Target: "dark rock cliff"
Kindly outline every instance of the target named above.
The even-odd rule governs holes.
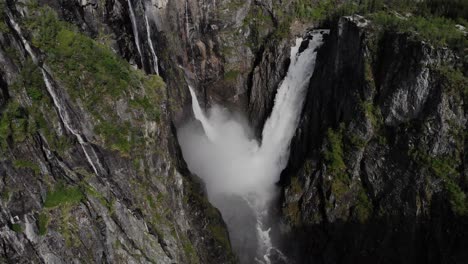
[[[460,60],[450,50],[434,47],[407,34],[383,31],[361,16],[343,17],[335,24],[323,47],[319,51],[316,69],[311,81],[307,99],[298,129],[292,144],[290,162],[282,177],[282,182],[285,187],[282,200],[283,223],[287,234],[285,249],[301,263],[464,263],[468,257],[462,248],[468,241],[467,225],[466,174],[466,79],[452,76],[452,67]]]

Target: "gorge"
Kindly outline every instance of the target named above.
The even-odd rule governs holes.
[[[463,1],[349,0],[302,1],[233,0],[0,0],[0,263],[266,263],[466,263],[468,238],[467,101],[467,7]]]
[[[178,135],[184,157],[190,170],[204,179],[206,183],[210,201],[220,210],[230,230],[231,242],[238,256],[244,256],[242,263],[254,263],[255,259],[258,263],[271,263],[270,256],[272,250],[276,250],[280,257],[286,260],[282,253],[273,247],[269,233],[271,227],[267,226],[268,217],[268,207],[274,198],[278,197],[278,191],[275,184],[279,179],[279,175],[286,165],[289,154],[289,145],[296,128],[302,108],[305,92],[314,70],[316,52],[322,41],[322,32],[312,32],[307,40],[300,38],[296,39],[296,45],[291,49],[290,64],[288,71],[278,90],[272,112],[265,124],[260,145],[255,139],[249,138],[247,131],[251,130],[216,106],[211,109],[208,119],[201,109],[194,91],[190,88],[193,110],[196,119],[201,122],[204,133],[200,134],[194,125],[182,127],[179,131]],[[247,216],[238,216],[234,219],[226,217],[238,213],[242,207],[250,207],[252,212],[247,212]],[[253,226],[247,226],[249,217],[256,219]],[[249,241],[252,235],[249,230],[256,230],[257,234],[252,236],[253,241]],[[248,250],[253,250],[254,258],[249,257]],[[245,243],[249,245],[250,249],[245,247]]]

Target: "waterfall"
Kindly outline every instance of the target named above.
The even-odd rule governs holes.
[[[149,23],[146,13],[145,16],[145,20],[148,43],[153,57],[153,67],[156,74],[159,75],[158,60],[158,58],[154,49],[154,46],[151,37],[151,32]]]
[[[99,159],[93,148],[88,143],[81,134],[73,128],[72,121],[64,103],[60,99],[51,82],[47,70],[46,64],[40,65],[38,60],[32,48],[28,42],[24,37],[21,30],[20,26],[15,22],[12,15],[7,11],[7,15],[11,24],[16,32],[20,38],[27,52],[31,57],[33,61],[41,70],[46,87],[48,92],[52,98],[54,105],[58,112],[60,118],[66,129],[77,138],[79,144],[80,144],[88,162],[93,169],[96,175],[99,175],[98,167],[102,169]]]
[[[189,84],[189,90],[191,95],[193,111],[196,119],[200,121],[207,136],[211,141],[215,141],[216,137],[216,132],[209,122],[205,115],[204,114],[199,104],[198,99],[192,87]]]
[[[48,74],[44,68],[41,68],[42,73],[45,84],[48,91],[52,98],[52,100],[58,111],[60,117],[66,129],[71,133],[77,138],[78,142],[81,146],[88,162],[93,169],[96,175],[99,175],[99,171],[97,167],[101,164],[95,164],[95,160],[97,163],[99,160],[97,155],[92,147],[88,144],[80,133],[74,129],[71,125],[72,121],[68,112],[63,105],[56,92],[49,78]]]
[[[141,50],[139,36],[138,27],[137,27],[135,14],[132,5],[131,0],[127,0],[129,8],[130,18],[132,24],[133,34],[134,32],[135,43],[142,63],[143,65],[143,58]]]
[[[284,168],[289,157],[289,149],[290,142],[295,132],[305,97],[305,93],[315,66],[316,50],[321,44],[323,40],[321,31],[313,31],[307,48],[299,54],[298,53],[300,47],[303,40],[300,38],[296,39],[296,46],[291,49],[291,64],[286,75],[281,84],[275,97],[275,103],[271,113],[264,126],[262,134],[262,144],[260,150],[261,156],[270,155],[271,162],[278,163],[281,170]]]
[[[289,146],[297,126],[309,83],[315,67],[316,51],[323,41],[322,34],[327,31],[312,31],[307,40],[297,37],[295,46],[291,48],[290,57],[291,61],[288,71],[277,92],[273,109],[263,128],[261,144],[252,137],[251,129],[246,123],[244,119],[230,113],[225,109],[219,106],[213,106],[208,113],[204,113],[192,88],[189,87],[192,98],[192,106],[195,117],[203,127],[202,132],[196,122],[187,124],[178,129],[178,136],[184,157],[190,170],[202,178],[206,184],[210,201],[219,208],[224,217],[231,235],[231,241],[242,231],[239,241],[233,244],[234,249],[238,249],[238,255],[244,255],[245,241],[251,238],[252,228],[245,225],[249,221],[235,218],[248,218],[253,215],[257,221],[249,222],[256,231],[257,251],[255,255],[255,261],[259,263],[269,263],[273,253],[276,258],[284,258],[280,251],[273,246],[270,235],[270,228],[266,222],[271,219],[268,213],[268,206],[278,193],[275,183],[279,180],[280,173],[285,168],[289,155]],[[240,262],[252,263],[253,259],[246,258]],[[245,204],[250,208],[250,212],[242,209]],[[231,197],[242,197],[235,200]]]
[[[23,35],[20,27],[13,18],[12,14],[8,11],[7,13],[10,23],[15,31],[16,31],[21,40],[21,41],[25,48],[27,52],[30,56],[35,64],[38,64],[38,60],[32,49],[32,48],[24,37]]]

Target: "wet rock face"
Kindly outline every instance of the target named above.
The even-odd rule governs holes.
[[[467,259],[466,253],[458,246],[467,242],[465,200],[463,192],[466,188],[463,157],[466,149],[464,137],[459,137],[465,128],[467,120],[462,89],[450,87],[451,80],[442,72],[457,60],[448,49],[435,48],[426,43],[414,40],[408,35],[381,31],[378,38],[376,28],[361,17],[344,17],[337,23],[318,55],[316,70],[310,85],[308,97],[292,147],[289,165],[282,176],[284,191],[282,210],[286,233],[285,251],[294,256],[299,263],[352,263],[357,262],[412,263],[423,260],[428,263],[436,263],[450,259],[457,263]],[[459,234],[454,238],[452,231]]]

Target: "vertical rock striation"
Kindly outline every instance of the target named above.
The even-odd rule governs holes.
[[[36,5],[9,1],[2,4],[0,43],[2,103],[1,109],[0,214],[0,262],[15,263],[29,262],[46,263],[92,262],[113,263],[231,263],[235,262],[225,225],[218,211],[209,204],[203,191],[204,187],[186,168],[177,144],[172,116],[176,116],[184,104],[183,100],[170,100],[172,95],[160,77],[147,75],[116,56],[115,52],[151,73],[153,69],[139,63],[130,37],[127,11],[120,2],[81,1],[64,4],[53,1],[41,1]],[[119,28],[120,34],[112,35],[120,23],[125,26]],[[145,57],[143,64],[150,64]]]
[[[284,224],[289,235],[286,250],[297,258],[299,263],[353,263],[357,262],[412,263],[420,261],[431,263],[449,262],[461,263],[468,257],[461,247],[468,242],[466,227],[466,192],[465,156],[466,106],[466,79],[456,74],[452,67],[459,59],[448,49],[434,47],[427,43],[412,38],[411,34],[383,31],[361,16],[342,17],[335,26],[318,55],[317,68],[311,82],[305,108],[293,143],[289,166],[283,174],[282,180],[285,187],[281,206]]]

